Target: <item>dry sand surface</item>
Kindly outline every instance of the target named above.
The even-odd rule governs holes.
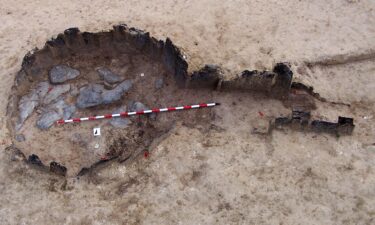
[[[223,105],[214,112],[219,116],[212,123],[215,129],[205,130],[180,124],[161,143],[150,150],[150,157],[123,164],[112,162],[79,178],[62,178],[42,172],[22,162],[12,161],[11,156],[2,150],[0,154],[0,224],[375,224],[375,216],[375,2],[371,0],[259,1],[219,1],[215,0],[167,1],[163,0],[147,1],[51,1],[0,0],[0,71],[2,80],[0,84],[1,144],[3,150],[10,142],[5,123],[5,112],[11,86],[25,54],[35,47],[42,47],[46,40],[69,27],[78,27],[83,31],[97,31],[110,29],[112,25],[123,23],[146,30],[159,39],[169,38],[186,52],[191,68],[195,69],[206,63],[217,63],[225,69],[225,76],[233,76],[243,69],[271,69],[276,62],[291,61],[296,80],[312,86],[327,102],[317,101],[317,109],[312,112],[313,117],[335,121],[339,115],[353,117],[356,125],[353,135],[338,138],[325,134],[304,133],[290,130],[276,131],[267,137],[251,133],[253,126],[259,122],[259,110],[267,117],[285,115],[290,112],[279,101],[246,94],[235,95],[214,93],[214,98],[220,98]]]

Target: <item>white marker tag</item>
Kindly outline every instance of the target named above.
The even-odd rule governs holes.
[[[96,136],[100,136],[101,134],[100,128],[94,128],[93,131],[93,135]]]

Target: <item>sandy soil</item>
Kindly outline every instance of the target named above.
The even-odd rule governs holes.
[[[0,85],[1,144],[4,149],[9,143],[8,132],[5,127],[5,111],[11,85],[26,52],[35,47],[41,47],[47,39],[69,27],[76,26],[82,30],[99,31],[121,22],[150,31],[152,35],[162,39],[168,36],[187,53],[193,69],[205,63],[217,63],[226,69],[226,76],[232,76],[244,69],[271,69],[274,62],[287,61],[292,62],[297,80],[313,86],[328,102],[317,102],[317,109],[312,113],[316,117],[335,121],[338,115],[353,116],[357,125],[353,136],[336,138],[332,136],[286,130],[273,132],[270,136],[255,135],[251,132],[260,119],[257,111],[263,111],[266,117],[289,113],[280,102],[246,94],[215,96],[223,103],[209,131],[180,124],[155,148],[147,159],[141,158],[130,164],[111,163],[83,177],[64,179],[41,172],[21,162],[13,161],[5,151],[0,151],[0,224],[298,224],[373,224],[375,215],[375,112],[374,108],[375,60],[375,4],[372,0],[296,1],[161,1],[65,1],[58,4],[54,1],[0,1],[0,72],[3,79]],[[347,103],[351,107],[334,103]]]

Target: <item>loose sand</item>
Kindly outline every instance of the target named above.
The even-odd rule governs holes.
[[[63,1],[0,1],[0,72],[3,79],[0,85],[1,143],[3,149],[10,144],[5,124],[6,105],[14,77],[26,52],[35,47],[41,47],[47,39],[69,27],[78,27],[84,31],[97,31],[111,28],[113,24],[123,23],[143,29],[161,39],[170,38],[187,53],[192,70],[206,63],[216,63],[226,69],[226,76],[232,76],[244,69],[271,69],[275,62],[288,61],[292,63],[296,80],[313,86],[328,102],[317,102],[317,109],[312,113],[315,117],[335,121],[338,115],[354,116],[356,128],[352,136],[336,138],[329,135],[319,135],[288,130],[274,132],[268,137],[252,134],[252,128],[260,119],[257,111],[262,111],[266,117],[289,113],[280,102],[246,94],[234,96],[220,94],[222,105],[212,129],[208,131],[180,124],[158,145],[151,149],[148,159],[140,158],[130,164],[111,163],[83,177],[65,179],[41,172],[21,162],[13,161],[5,151],[0,151],[0,224],[373,224],[375,215],[375,90],[375,2],[370,0],[298,1],[161,1]],[[350,107],[329,102],[350,104]]]

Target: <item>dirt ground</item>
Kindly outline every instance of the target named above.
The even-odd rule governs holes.
[[[375,60],[375,2],[370,0],[296,1],[220,1],[215,0],[171,1],[66,1],[58,3],[46,0],[34,1],[15,0],[11,1],[0,0],[0,72],[3,79],[0,85],[1,143],[2,149],[10,144],[5,121],[6,105],[15,74],[19,70],[23,56],[34,47],[42,47],[47,39],[69,27],[78,27],[83,31],[99,31],[123,23],[149,31],[151,35],[161,39],[168,37],[186,52],[192,70],[206,63],[220,64],[225,70],[225,76],[232,76],[244,69],[271,69],[276,62],[291,61],[296,80],[312,86],[327,102],[317,101],[317,109],[311,113],[317,118],[335,121],[339,115],[353,117],[356,125],[353,135],[338,138],[331,135],[298,132],[290,130],[275,131],[269,136],[256,135],[252,131],[258,122],[273,116],[285,115],[290,112],[280,102],[249,94],[234,94],[213,93],[213,99],[219,99],[222,105],[214,111],[216,116],[209,129],[179,124],[151,150],[148,159],[142,157],[129,164],[109,163],[80,178],[61,178],[38,170],[22,162],[14,161],[6,151],[0,151],[0,224],[374,224],[375,212]]]

